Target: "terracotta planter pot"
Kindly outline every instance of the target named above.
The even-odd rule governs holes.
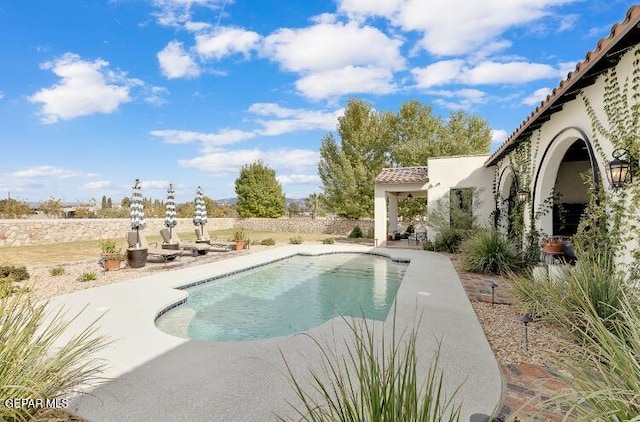
[[[111,271],[120,270],[120,266],[121,260],[113,259],[108,259],[103,262],[103,266],[106,271]]]
[[[235,245],[235,249],[236,251],[240,251],[244,248],[245,244],[245,242],[243,241],[236,241]]]
[[[548,243],[544,244],[543,248],[545,252],[554,253],[558,253],[563,251],[564,249],[564,244],[560,243]]]

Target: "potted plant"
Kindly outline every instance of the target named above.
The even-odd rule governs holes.
[[[564,244],[563,240],[559,237],[555,236],[545,237],[542,240],[542,246],[545,252],[550,253],[559,253],[564,251]]]
[[[102,252],[101,254],[103,266],[106,271],[120,270],[120,263],[125,259],[120,251],[121,249],[117,247],[116,242],[112,240],[103,240],[100,244]]]
[[[243,231],[239,230],[234,233],[233,240],[235,241],[235,245],[236,251],[240,251],[244,248],[245,244],[245,235]]]

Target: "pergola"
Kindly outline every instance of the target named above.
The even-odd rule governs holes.
[[[429,180],[427,166],[422,167],[384,168],[375,180],[374,219],[374,235],[376,242],[376,246],[384,246],[388,234],[395,232],[398,228],[398,198],[427,198],[427,192],[429,188]]]

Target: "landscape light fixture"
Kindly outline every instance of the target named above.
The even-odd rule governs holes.
[[[491,284],[491,305],[493,306],[495,302],[494,298],[495,292],[495,287],[496,289],[499,285],[497,283],[493,282]]]
[[[524,335],[525,351],[528,351],[528,324],[534,320],[528,315],[530,314],[524,314],[520,319],[520,320],[524,325]]]
[[[612,155],[614,159],[608,163],[608,173],[609,179],[613,188],[617,189],[633,181],[632,165],[633,164],[622,158],[626,155],[632,163],[634,161],[629,151],[623,148],[620,148],[613,151]]]

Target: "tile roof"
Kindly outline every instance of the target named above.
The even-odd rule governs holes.
[[[383,168],[380,174],[375,179],[376,183],[396,184],[407,183],[425,182],[429,181],[427,167],[402,167],[400,168]]]
[[[517,144],[527,138],[531,132],[541,126],[545,121],[549,120],[551,114],[561,109],[561,105],[577,96],[580,90],[586,86],[591,85],[600,74],[617,64],[617,58],[640,42],[640,31],[638,27],[640,20],[640,6],[632,6],[627,12],[624,21],[613,25],[609,36],[599,40],[595,49],[587,53],[584,60],[577,64],[574,71],[568,73],[567,77],[551,92],[492,155],[485,163],[485,167],[493,165],[517,146]],[[616,47],[616,51],[611,51]]]

